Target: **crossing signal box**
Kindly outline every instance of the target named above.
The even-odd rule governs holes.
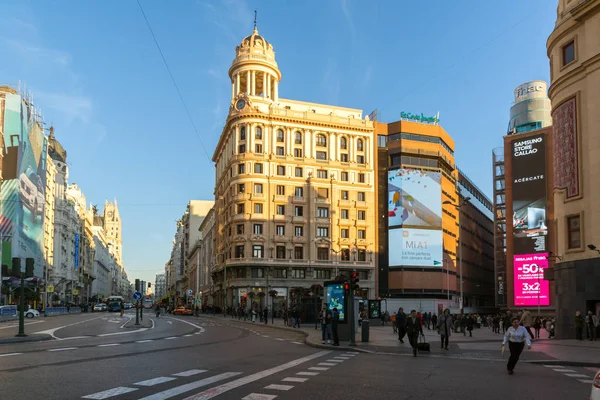
[[[135,291],[138,292],[140,291],[140,281],[139,279],[135,279]]]
[[[12,259],[12,268],[11,275],[14,277],[19,277],[20,275],[21,263],[21,259],[17,257],[13,258]]]
[[[25,276],[28,278],[33,277],[34,275],[34,259],[32,258],[26,258],[26,272]]]
[[[351,278],[352,287],[353,291],[359,290],[360,288],[358,284],[359,280],[359,276],[358,272],[353,272]]]

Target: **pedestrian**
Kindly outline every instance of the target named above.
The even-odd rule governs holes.
[[[263,319],[265,324],[269,323],[268,322],[268,309],[266,306],[263,311]]]
[[[586,319],[587,333],[588,338],[591,342],[596,340],[596,329],[598,325],[598,320],[597,316],[592,313],[592,311],[588,311],[588,315]]]
[[[332,316],[330,310],[323,306],[320,318],[321,319],[322,337],[322,344],[325,344],[326,339],[329,345],[331,342],[331,320]]]
[[[474,328],[475,321],[474,317],[470,314],[471,315],[468,315],[466,322],[466,326],[469,333],[469,336],[472,337],[472,332]]]
[[[515,367],[524,348],[525,342],[526,342],[529,350],[531,347],[531,341],[530,336],[525,327],[519,325],[519,318],[513,318],[511,327],[506,332],[503,339],[502,348],[503,353],[507,342],[509,345],[510,356],[507,365],[508,374],[513,374],[514,367]]]
[[[398,312],[396,315],[396,319],[398,330],[398,340],[402,343],[404,343],[403,338],[406,332],[406,325],[407,317],[405,313],[404,312],[402,307],[400,307]]]
[[[433,329],[436,329],[438,320],[437,314],[433,314],[431,317],[431,320]]]
[[[417,355],[417,347],[419,334],[422,332],[422,328],[421,319],[418,318],[415,310],[411,310],[410,316],[406,319],[406,333],[409,339],[410,344],[413,349],[413,354],[415,358]]]
[[[505,333],[508,329],[511,326],[512,314],[510,310],[507,310],[503,320],[503,333]]]
[[[391,316],[390,315],[390,319],[393,329],[393,333],[395,334],[397,333],[396,316],[396,312],[393,312]]]
[[[524,326],[526,330],[529,334],[532,340],[533,338],[534,340],[534,335],[531,330],[531,327],[533,323],[533,317],[530,311],[526,309],[524,309],[520,320],[520,324]]]
[[[574,325],[576,332],[576,339],[579,340],[583,340],[582,338],[582,334],[585,322],[584,318],[581,314],[580,311],[576,311],[576,314],[574,318]]]
[[[539,339],[540,331],[542,326],[542,322],[540,318],[541,317],[536,317],[533,324],[535,338],[538,339]]]
[[[124,303],[122,300],[120,303],[120,317],[123,317],[125,306],[124,308]]]
[[[449,309],[445,309],[442,316],[439,319],[437,326],[437,330],[441,337],[441,348],[448,350],[449,336],[451,335],[452,325],[453,324]]]
[[[331,327],[332,325],[333,345],[335,346],[339,346],[338,326],[339,320],[339,313],[337,308],[333,308],[332,322]]]
[[[461,314],[460,319],[460,329],[463,334],[463,336],[467,336],[466,335],[468,320],[467,316],[463,314]]]
[[[160,315],[160,306],[158,303],[155,308],[156,316],[158,319]]]

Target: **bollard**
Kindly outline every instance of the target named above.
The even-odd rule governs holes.
[[[363,320],[361,324],[361,340],[364,344],[365,343],[369,342],[369,320]]]

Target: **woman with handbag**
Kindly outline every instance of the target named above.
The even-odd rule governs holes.
[[[453,324],[452,317],[450,313],[449,309],[445,309],[442,316],[438,319],[437,328],[438,333],[441,337],[441,348],[448,350],[449,337],[451,334]]]

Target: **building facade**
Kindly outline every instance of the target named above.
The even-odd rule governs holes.
[[[215,206],[215,249],[216,263],[211,272],[215,287],[215,305],[224,306],[250,305],[248,298],[259,308],[267,304],[265,294],[273,290],[277,293],[272,305],[275,310],[299,303],[307,290],[313,287],[317,295],[324,282],[344,271],[356,270],[360,273],[363,296],[374,296],[375,211],[369,206],[375,202],[373,123],[362,117],[361,110],[284,99],[280,98],[278,86],[282,76],[277,64],[273,47],[256,30],[236,48],[236,56],[229,70],[231,85],[230,111],[213,157],[216,167]]]
[[[114,203],[107,200],[105,202],[103,215],[104,221],[104,226],[106,238],[111,247],[111,251],[115,256],[119,265],[122,266],[122,224],[118,207],[117,201],[115,198]]]
[[[182,277],[186,291],[186,295],[191,290],[193,299],[198,292],[198,277],[199,271],[198,267],[199,261],[201,236],[200,227],[204,219],[213,206],[214,201],[200,200],[191,200],[188,204],[185,212],[182,218],[182,222],[184,230],[183,237],[184,263],[184,269]],[[191,301],[188,299],[188,303]]]
[[[202,304],[214,305],[214,294],[214,287],[212,279],[212,269],[216,264],[216,258],[214,252],[214,247],[215,237],[214,233],[215,221],[215,213],[213,207],[209,212],[199,228],[201,233],[201,240],[199,250],[199,260],[198,287],[197,291],[201,296]]]
[[[157,302],[164,298],[167,294],[166,289],[166,277],[164,273],[162,274],[156,274],[155,281],[155,285],[154,283],[155,288],[154,292],[155,298]]]
[[[572,320],[576,311],[591,311],[597,315],[600,311],[600,220],[598,205],[600,201],[600,186],[595,181],[595,174],[599,170],[600,156],[600,115],[597,111],[600,107],[600,0],[559,0],[555,27],[547,42],[551,81],[549,96],[552,102],[553,138],[554,220],[555,234],[553,238],[554,252],[554,280],[556,284],[556,338],[573,338]]]

